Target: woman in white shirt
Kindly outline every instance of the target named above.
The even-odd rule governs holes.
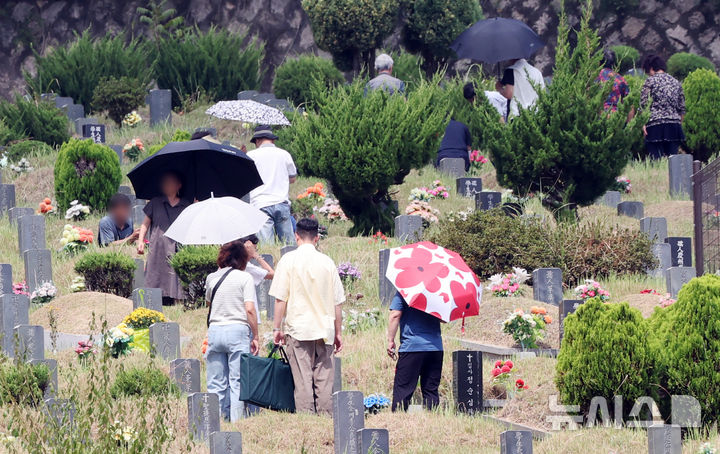
[[[218,258],[219,270],[209,275],[206,281],[206,298],[209,307],[208,320],[208,346],[206,355],[208,392],[217,394],[219,398],[221,413],[224,418],[232,422],[242,418],[245,407],[244,402],[240,401],[240,354],[245,353],[257,354],[259,348],[255,285],[252,276],[245,271],[249,257],[245,244],[241,241],[235,241],[222,246]]]

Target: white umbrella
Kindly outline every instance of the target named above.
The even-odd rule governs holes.
[[[205,113],[221,119],[246,122],[250,123],[266,125],[283,125],[287,126],[291,124],[279,109],[250,100],[234,100],[232,101],[221,101],[207,109]]]
[[[269,217],[260,210],[234,197],[211,198],[191,205],[182,212],[165,233],[166,236],[183,245],[213,245],[224,244],[251,234],[257,233]]]

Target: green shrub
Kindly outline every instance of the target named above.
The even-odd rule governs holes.
[[[720,151],[720,112],[717,107],[720,103],[720,77],[713,71],[706,69],[699,69],[690,73],[683,82],[683,87],[686,103],[686,113],[683,123],[683,128],[686,135],[686,145],[692,152],[695,159],[707,162],[711,157]]]
[[[717,363],[720,356],[720,277],[715,275],[706,275],[692,280],[682,288],[675,303],[664,309],[657,309],[651,320],[655,339],[658,358],[658,373],[661,377],[660,386],[670,395],[689,395],[694,397],[701,403],[703,423],[709,425],[716,423],[720,417],[720,395],[717,391],[720,387],[720,370]]]
[[[177,129],[173,134],[171,140],[169,141],[173,142],[188,141],[191,139],[192,135],[189,131],[180,129]]]
[[[164,395],[179,395],[179,388],[163,371],[151,365],[142,367],[134,367],[122,370],[118,373],[110,390],[112,397],[116,399],[120,397],[152,397]]]
[[[670,74],[682,81],[692,72],[698,69],[707,69],[715,72],[715,65],[708,59],[699,55],[684,52],[680,52],[672,55],[667,61],[667,69]]]
[[[422,68],[424,61],[423,57],[404,51],[394,51],[389,53],[393,59],[393,76],[405,82],[406,84],[406,93],[417,87],[420,83],[420,81],[425,79],[425,73]]]
[[[148,67],[148,46],[135,39],[129,41],[123,32],[113,36],[109,35],[94,40],[86,30],[71,44],[51,49],[45,55],[35,54],[37,70],[35,77],[25,72],[25,77],[29,90],[37,97],[42,93],[52,90],[64,96],[72,97],[75,103],[82,104],[87,108],[91,106],[94,90],[101,80],[112,77],[118,78],[125,76],[140,78],[143,83],[148,83],[152,77],[152,69]]]
[[[25,134],[17,132],[8,126],[2,118],[0,118],[0,146],[4,146],[12,143],[12,142],[20,140],[25,138]]]
[[[66,143],[60,148],[54,170],[55,182],[55,193],[59,209],[63,211],[67,210],[72,200],[81,200],[88,204],[93,210],[99,211],[105,209],[109,200],[119,187],[122,177],[116,153],[108,147],[93,143],[92,139],[80,140],[73,139]]]
[[[645,144],[645,140],[642,128],[644,123],[639,121],[629,123],[626,127],[626,132],[630,141],[629,148],[631,155],[634,159],[643,160],[647,158],[647,150]],[[629,94],[624,98],[623,103],[628,103],[633,108],[638,109],[639,107],[641,90],[646,78],[639,76],[626,75],[625,77],[629,90]]]
[[[245,44],[247,35],[232,33],[227,30],[212,27],[205,33],[196,28],[180,37],[165,37],[159,41],[154,55],[156,78],[159,87],[172,89],[172,102],[174,107],[180,107],[183,100],[189,96],[194,96],[203,92],[213,101],[224,99],[235,99],[238,91],[258,89],[262,78],[261,63],[264,56],[263,44],[254,39]]]
[[[15,138],[27,137],[44,142],[52,146],[58,146],[69,139],[69,123],[66,114],[49,102],[29,100],[17,95],[14,103],[7,101],[0,102],[0,117],[6,126],[12,130]]]
[[[53,149],[44,142],[33,140],[25,140],[23,141],[17,142],[9,146],[5,151],[5,153],[11,162],[16,162],[23,158],[52,154]]]
[[[99,111],[107,111],[108,117],[120,126],[124,117],[132,111],[145,104],[146,86],[141,80],[134,78],[124,76],[117,79],[112,77],[101,80],[95,88],[93,95],[92,105],[94,110]]]
[[[555,380],[561,401],[564,405],[579,405],[583,413],[587,414],[592,398],[596,396],[606,398],[610,415],[604,416],[613,418],[613,396],[623,396],[623,416],[627,416],[636,399],[643,396],[653,396],[655,379],[653,366],[655,361],[654,352],[649,339],[649,324],[637,309],[631,308],[627,303],[607,304],[592,298],[564,320],[564,334],[562,344],[557,360]]]
[[[219,248],[214,246],[186,246],[181,249],[174,255],[170,258],[170,263],[183,286],[183,288],[188,295],[188,307],[193,308],[198,308],[205,305],[205,281],[208,275],[218,269],[217,262]]]
[[[85,285],[87,290],[114,294],[126,298],[131,295],[133,288],[133,279],[136,265],[133,259],[119,252],[89,252],[77,261],[74,268],[75,271],[83,276],[85,280]]]
[[[50,376],[50,372],[46,364],[31,365],[21,361],[14,364],[6,361],[0,365],[0,405],[6,405],[15,404],[36,406],[42,403],[44,398],[44,392],[49,384]]]
[[[312,55],[303,55],[296,59],[287,60],[276,69],[275,78],[273,82],[273,91],[277,98],[290,100],[296,106],[311,102],[311,88],[313,81],[317,80],[327,87],[331,87],[344,82],[344,77],[331,61],[321,57]]]
[[[616,58],[616,63],[619,72],[623,74],[639,65],[640,61],[640,54],[638,50],[630,46],[622,45],[617,45],[610,48],[615,54]]]

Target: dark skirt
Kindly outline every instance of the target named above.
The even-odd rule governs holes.
[[[663,142],[685,142],[685,136],[682,127],[680,123],[662,123],[646,127],[647,133],[645,140],[650,143]]]

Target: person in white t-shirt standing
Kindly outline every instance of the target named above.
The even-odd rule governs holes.
[[[255,163],[264,184],[250,192],[250,204],[266,213],[270,218],[257,234],[263,242],[273,242],[276,236],[279,241],[287,245],[295,245],[295,240],[291,217],[289,194],[289,185],[295,181],[297,176],[297,169],[290,154],[285,150],[275,146],[275,141],[279,138],[272,131],[271,127],[266,125],[256,126],[251,142],[256,145],[256,149],[249,151],[248,155]]]
[[[543,76],[539,70],[530,64],[523,58],[512,60],[509,68],[513,70],[514,76],[514,97],[519,105],[524,109],[534,106],[538,98],[535,86],[539,89],[545,89],[545,84]]]

